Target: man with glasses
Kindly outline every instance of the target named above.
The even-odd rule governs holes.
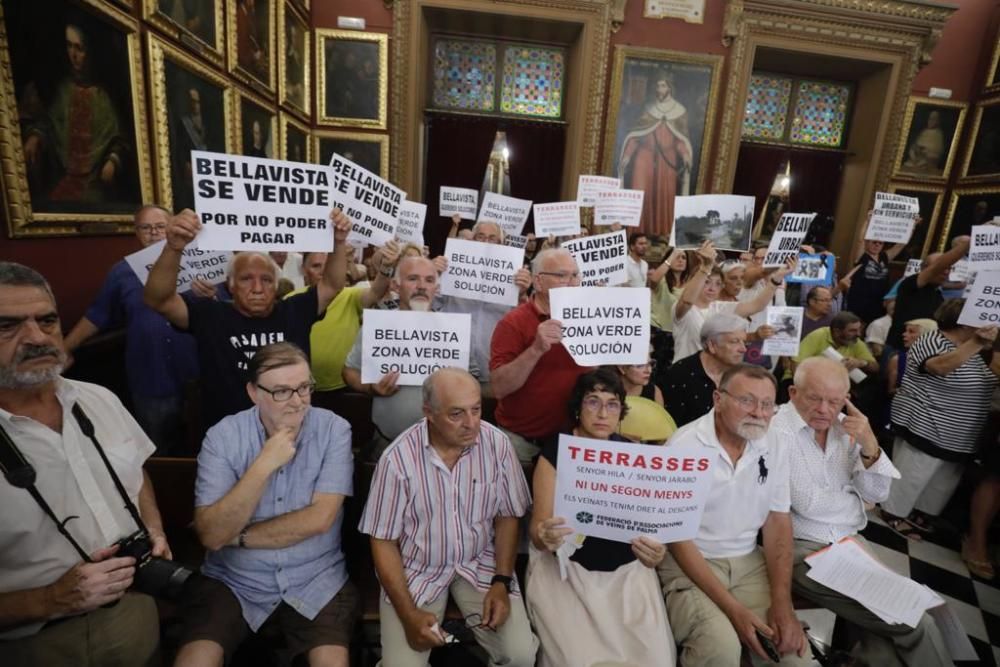
[[[353,467],[350,424],[332,412],[309,405],[314,385],[305,353],[296,345],[285,342],[263,346],[250,361],[246,390],[255,407],[224,418],[207,433],[198,458],[194,527],[207,552],[201,576],[187,591],[177,666],[223,665],[248,635],[269,627],[283,634],[293,657],[303,656],[312,667],[347,667],[349,645],[358,611],[358,596],[348,577],[340,541],[344,498],[352,494]]]
[[[822,356],[803,360],[796,370],[789,402],[778,410],[770,428],[789,452],[791,516],[794,539],[794,565],[792,585],[795,593],[830,610],[868,633],[861,645],[866,664],[879,665],[895,664],[937,666],[952,664],[933,619],[925,613],[916,628],[901,624],[888,624],[857,602],[809,578],[806,557],[848,536],[867,547],[867,542],[859,533],[867,524],[865,504],[886,501],[893,479],[899,478],[899,472],[881,449],[867,419],[848,399],[850,381],[843,365]]]
[[[768,661],[768,653],[759,638],[762,634],[781,657],[781,665],[809,665],[808,644],[791,602],[792,542],[787,448],[768,428],[775,409],[776,382],[772,374],[760,366],[738,364],[724,372],[714,396],[714,408],[708,414],[678,431],[666,446],[698,443],[718,452],[712,462],[713,482],[696,539],[669,544],[669,554],[658,568],[673,635],[682,648],[679,664],[685,667],[730,667],[741,663],[741,645],[746,645],[756,663]],[[763,532],[763,549],[757,546],[758,531]]]
[[[800,338],[804,338],[817,329],[829,326],[833,318],[832,310],[833,296],[831,288],[823,286],[813,286],[807,294]]]
[[[576,261],[566,249],[551,248],[540,251],[532,263],[534,293],[531,298],[512,310],[497,325],[491,341],[490,369],[493,394],[498,400],[495,419],[508,435],[522,462],[529,462],[536,456],[547,439],[557,436],[566,421],[565,407],[577,377],[590,368],[578,366],[561,343],[562,334],[560,321],[550,319],[549,289],[580,285],[580,275]]]

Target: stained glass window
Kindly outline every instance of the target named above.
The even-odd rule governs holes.
[[[843,141],[847,115],[850,86],[844,84],[813,81],[799,81],[797,89],[797,98],[788,139],[794,143],[839,148]]]
[[[751,78],[749,86],[742,132],[744,138],[771,141],[781,141],[784,137],[792,84],[790,79],[764,74],[754,74]]]
[[[564,53],[559,50],[525,46],[507,46],[504,53],[503,76],[500,107],[501,112],[550,117],[560,117],[564,72]]]
[[[496,47],[493,43],[471,41],[439,40],[435,44],[434,59],[433,103],[435,107],[477,111],[495,111],[495,100]]]

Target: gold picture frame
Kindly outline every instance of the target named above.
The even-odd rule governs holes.
[[[174,156],[172,151],[181,151],[193,148],[229,153],[235,152],[236,144],[233,128],[236,92],[229,79],[200,62],[188,53],[151,34],[147,34],[147,47],[151,81],[154,158],[161,205],[169,209],[193,204],[193,186],[190,200],[185,196],[183,201],[178,201],[178,194],[188,194],[187,183],[176,183],[177,178],[186,178],[187,172],[181,155]],[[190,105],[186,117],[182,112],[181,99],[185,94]],[[199,92],[198,109],[194,109],[191,95],[192,91]],[[197,113],[200,119],[198,123],[187,121]],[[213,115],[213,111],[221,111],[221,119]],[[218,94],[208,86],[218,88]],[[168,76],[177,80],[167,82]],[[196,130],[201,137],[195,138]]]
[[[962,183],[995,182],[1000,181],[1000,97],[976,104],[970,139],[966,148],[961,175]]]
[[[988,223],[995,216],[1000,215],[1000,186],[980,186],[976,187],[955,188],[951,192],[947,214],[945,218],[945,224],[937,247],[938,251],[944,251],[950,244],[951,239],[957,236],[969,234],[971,227],[975,225]]]
[[[244,11],[241,0],[225,0],[227,9],[227,55],[228,69],[236,78],[268,96],[273,95],[276,89],[277,67],[275,60],[275,28],[277,12],[276,7],[282,0],[256,0],[254,15],[249,17]],[[258,33],[257,37],[240,38],[240,26],[251,26]],[[255,66],[249,63],[258,58],[254,53],[260,53],[259,59],[266,63],[266,72],[252,71]],[[267,4],[264,9],[256,5]],[[245,46],[244,53],[240,50]]]
[[[279,116],[279,144],[281,159],[300,162],[313,163],[313,142],[309,127],[287,111],[280,111]],[[294,155],[289,146],[289,137],[293,132],[297,132],[304,138],[300,148],[302,156]]]
[[[966,103],[923,97],[910,97],[906,108],[900,141],[898,145],[893,166],[893,178],[938,182],[943,183],[947,181],[956,158],[960,138],[968,108]],[[934,127],[930,126],[931,118],[936,118]],[[940,150],[947,141],[947,150]]]
[[[314,131],[312,157],[314,162],[321,164],[329,164],[332,153],[336,152],[383,178],[388,180],[389,166],[389,135],[382,134],[336,131]],[[354,155],[344,148],[353,149]],[[333,143],[339,141],[339,147]]]
[[[264,99],[241,91],[235,105],[234,122],[233,129],[236,152],[243,156],[277,159],[280,152],[278,124],[278,112]],[[252,126],[248,125],[252,120],[244,117],[249,113],[258,117],[253,120],[261,121],[261,131],[266,121],[267,135],[260,137],[261,146],[253,146],[254,139]]]
[[[183,0],[174,0],[171,13],[166,12],[163,4],[166,0],[142,0],[143,19],[173,37],[177,42],[219,67],[225,67],[226,49],[225,51],[226,36],[224,16],[226,0],[199,0],[194,6],[202,10],[211,3],[209,11],[188,18],[184,4],[178,4]],[[212,34],[205,32],[210,27]],[[184,25],[194,21],[194,25]]]
[[[907,182],[894,181],[889,184],[888,192],[917,198],[920,202],[920,213],[923,220],[921,226],[915,229],[910,241],[897,257],[896,261],[904,263],[909,258],[924,258],[935,244],[934,240],[937,230],[944,198],[945,189],[944,185],[925,185]]]
[[[138,24],[122,7],[95,0],[77,2],[46,3],[28,11],[21,5],[24,20],[41,31],[56,31],[62,44],[63,21],[76,20],[81,31],[100,44],[107,44],[94,30],[107,30],[121,36],[124,41],[108,47],[107,56],[117,48],[121,73],[127,72],[127,81],[110,95],[106,84],[94,86],[121,115],[131,114],[131,132],[125,131],[124,139],[134,145],[134,154],[129,156],[128,146],[120,153],[113,151],[113,138],[109,143],[107,162],[115,162],[112,178],[124,173],[122,186],[131,189],[121,200],[111,201],[101,210],[104,200],[94,202],[88,193],[103,192],[106,187],[101,167],[100,185],[73,178],[82,194],[69,204],[55,203],[50,208],[32,198],[40,187],[52,195],[61,185],[52,172],[37,172],[30,178],[21,128],[27,117],[18,106],[18,94],[44,76],[38,69],[38,61],[26,55],[20,66],[11,57],[12,41],[7,25],[12,13],[0,6],[0,160],[0,195],[7,220],[8,233],[12,238],[29,237],[131,233],[134,209],[153,198],[153,180],[149,160],[145,86]],[[43,164],[48,152],[45,138],[35,142],[36,164]],[[34,68],[19,92],[15,69],[26,70],[30,62]],[[12,42],[35,43],[38,37],[18,30]],[[46,21],[35,21],[30,11],[46,12]],[[34,113],[47,116],[43,98]],[[60,90],[65,79],[50,80]],[[128,91],[128,99],[120,98],[121,89]],[[53,202],[71,201],[64,197]]]
[[[316,97],[316,117],[320,124],[383,130],[387,128],[388,44],[388,34],[326,29],[315,31],[315,53],[317,74]],[[333,65],[327,62],[327,42],[331,43],[331,56],[351,58],[353,62]],[[327,100],[327,81],[332,78],[336,85],[336,91],[330,88],[331,100]],[[369,65],[376,68],[375,72],[369,71]],[[337,42],[343,47],[336,50]],[[348,47],[348,43],[353,43],[353,49]],[[355,80],[353,85],[348,75]]]
[[[1000,92],[1000,39],[998,39],[993,51],[991,61],[986,74],[984,90],[989,93]]]
[[[278,14],[277,49],[277,60],[279,65],[278,88],[279,100],[284,107],[300,114],[305,119],[309,119],[311,112],[310,77],[312,48],[310,42],[311,35],[309,22],[296,11],[297,4],[286,0]],[[290,51],[288,25],[297,25],[302,37],[301,62],[296,64],[291,56],[294,52]],[[299,75],[302,80],[296,85],[289,85],[290,75],[294,77],[296,69],[300,69]],[[288,24],[289,18],[296,23]]]

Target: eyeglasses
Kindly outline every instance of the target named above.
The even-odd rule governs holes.
[[[293,394],[295,394],[304,399],[310,397],[315,388],[315,383],[311,382],[295,388],[287,388],[283,387],[275,389],[269,389],[258,384],[257,387],[271,395],[274,401],[279,402],[284,402],[290,400]]]
[[[846,398],[827,399],[820,396],[812,395],[803,395],[803,398],[807,404],[813,407],[818,407],[824,404],[828,404],[832,408],[838,411],[843,408],[846,402]]]
[[[599,398],[593,396],[583,399],[582,405],[585,410],[595,413],[599,413],[602,408],[610,414],[616,414],[621,412],[622,408],[622,403],[615,399],[604,402]]]
[[[446,644],[459,643],[471,643],[476,641],[472,629],[488,629],[495,632],[495,630],[482,624],[482,616],[478,613],[473,613],[461,619],[446,619],[440,623],[441,630],[446,633]]]
[[[580,273],[575,271],[573,272],[559,272],[539,271],[537,275],[545,275],[553,277],[557,282],[566,283],[580,279]]]
[[[159,233],[165,233],[167,226],[166,224],[160,224],[154,225],[142,224],[135,227],[138,232],[144,234],[150,234],[154,232]]]
[[[731,393],[727,390],[723,389],[719,393],[728,395],[736,401],[745,411],[750,412],[758,409],[764,413],[773,413],[776,408],[775,402],[768,400],[760,400],[750,396],[738,396]]]

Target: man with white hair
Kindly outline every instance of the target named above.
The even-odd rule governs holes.
[[[867,542],[857,533],[868,524],[864,504],[884,501],[888,496],[892,480],[900,475],[880,446],[867,418],[849,401],[850,382],[847,369],[839,362],[823,357],[812,357],[802,361],[795,370],[793,385],[789,389],[790,402],[780,407],[771,425],[771,430],[785,446],[789,456],[791,511],[795,561],[792,584],[795,593],[834,612],[872,635],[861,647],[861,656],[871,665],[939,666],[952,664],[934,621],[926,613],[916,628],[901,624],[888,624],[859,603],[809,578],[806,557],[844,538],[850,537],[865,546]],[[848,414],[840,414],[845,406]]]
[[[244,252],[235,255],[229,268],[227,286],[233,297],[232,303],[209,300],[186,301],[175,291],[182,250],[198,235],[202,225],[194,211],[186,209],[171,219],[166,231],[166,243],[160,256],[150,271],[144,293],[145,302],[177,328],[192,333],[197,341],[202,383],[203,426],[210,427],[226,416],[248,409],[253,405],[245,390],[247,364],[259,348],[267,344],[286,341],[295,343],[308,353],[311,327],[346,283],[347,239],[351,221],[339,209],[331,212],[335,246],[327,261],[322,279],[303,293],[283,300],[277,298],[279,271],[274,261],[266,253]]]
[[[708,317],[700,330],[701,350],[671,365],[666,374],[663,388],[664,406],[679,428],[707,414],[714,406],[713,396],[722,375],[726,370],[742,362],[746,350],[747,320],[736,315],[720,313]]]

